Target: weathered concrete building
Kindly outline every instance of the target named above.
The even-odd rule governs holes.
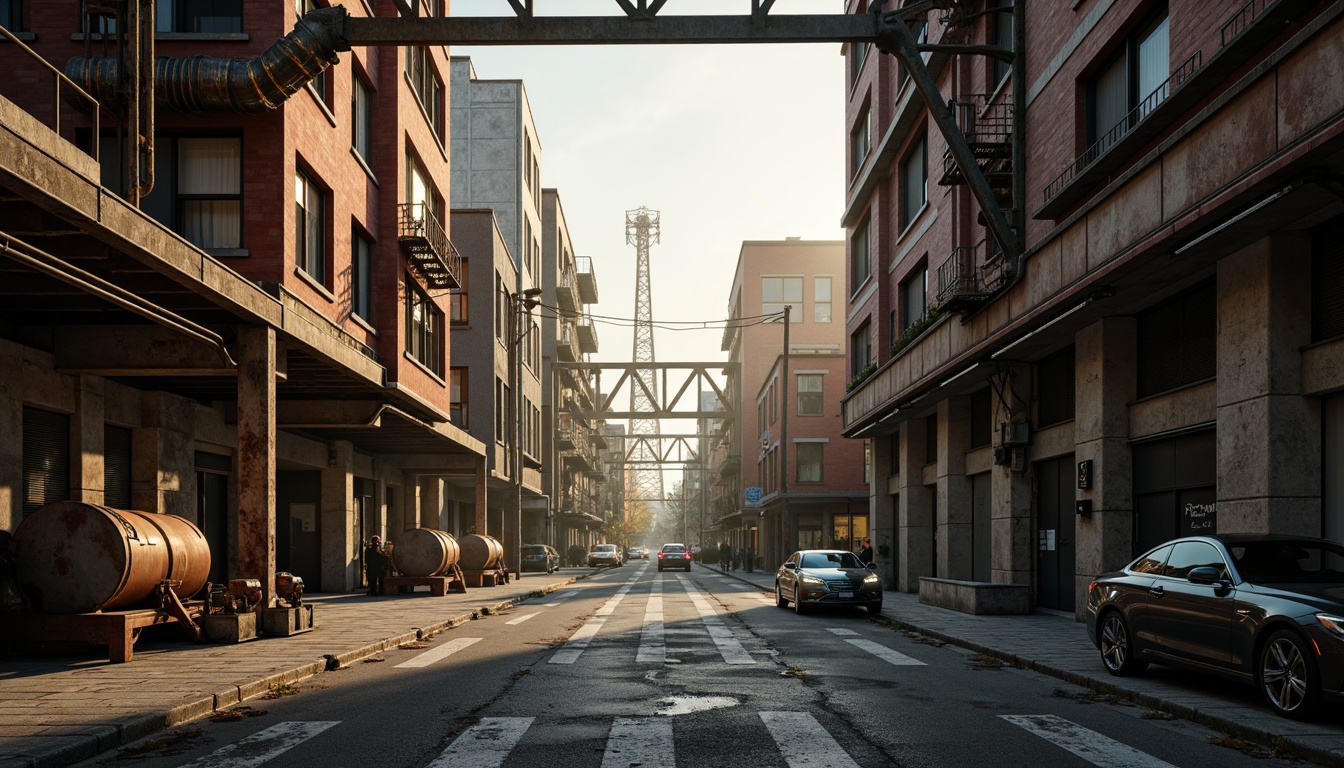
[[[11,436],[0,448],[0,528],[13,531],[25,514],[49,501],[68,498],[185,516],[203,529],[213,555],[212,578],[255,577],[269,586],[277,569],[294,572],[313,590],[342,591],[360,584],[361,541],[420,525],[445,527],[484,515],[482,444],[451,423],[450,348],[445,309],[461,275],[446,219],[449,164],[445,93],[449,63],[441,48],[356,48],[325,69],[320,45],[305,37],[307,83],[272,110],[238,93],[210,102],[188,84],[159,82],[160,104],[149,141],[128,144],[148,150],[140,181],[153,169],[154,184],[136,209],[115,130],[94,131],[87,114],[52,98],[54,72],[10,43],[0,53],[10,73],[0,90],[0,428]],[[210,17],[161,15],[156,55],[252,59],[296,26],[295,3],[225,3]],[[85,49],[81,28],[112,30],[111,19],[82,19],[74,3],[24,3],[19,35],[59,69]],[[114,90],[92,66],[86,73],[86,87],[116,109]],[[351,14],[395,14],[392,0],[349,6]]]
[[[846,321],[852,390],[843,401],[845,434],[872,444],[872,522],[879,556],[897,587],[965,608],[979,592],[1009,595],[1002,609],[1040,607],[1080,613],[1089,579],[1171,536],[1204,531],[1344,535],[1344,398],[1344,263],[1338,246],[1344,229],[1344,110],[1344,5],[1322,2],[1210,5],[1182,0],[1159,3],[1084,3],[1048,11],[991,1],[961,4],[948,16],[913,20],[916,34],[931,43],[972,43],[1017,51],[1015,62],[930,49],[925,64],[1023,247],[1001,247],[910,76],[896,59],[856,45],[848,49],[849,190],[844,222],[849,234]]]

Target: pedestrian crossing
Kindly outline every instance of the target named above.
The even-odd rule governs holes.
[[[708,734],[688,720],[665,716],[603,718],[607,728],[600,764],[601,768],[623,768],[640,765],[673,768],[678,764],[677,743],[697,743],[724,738],[774,745],[777,757],[762,753],[758,764],[782,764],[792,768],[860,768],[860,764],[810,711],[761,711],[737,721],[734,728]],[[526,748],[529,741],[546,747],[547,765],[597,766],[589,744],[574,745],[567,753],[563,734],[575,724],[562,717],[550,722],[524,715],[520,717],[484,717],[454,737],[447,747],[422,768],[500,768],[516,753]],[[1080,758],[1084,763],[1101,768],[1175,768],[1170,763],[1058,716],[1046,714],[999,715],[1002,720]],[[222,747],[188,764],[186,768],[254,768],[276,759],[311,740],[326,735],[341,737],[339,721],[290,721],[277,724]],[[760,742],[750,730],[755,719],[763,732]],[[691,756],[686,761],[699,765]],[[845,740],[852,743],[852,733]]]

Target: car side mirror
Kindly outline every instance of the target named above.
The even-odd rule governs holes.
[[[790,562],[783,563],[784,568],[791,570],[796,570],[798,566],[794,563]]]
[[[1189,573],[1187,578],[1190,583],[1223,587],[1229,586],[1226,580],[1222,578],[1221,572],[1217,568],[1209,566],[1200,566],[1192,569]]]

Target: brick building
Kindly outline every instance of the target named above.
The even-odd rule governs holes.
[[[1016,52],[1006,60],[927,49],[924,63],[978,164],[982,179],[1015,228],[1022,248],[998,246],[979,203],[917,90],[919,75],[867,46],[848,47],[847,334],[851,390],[843,401],[845,434],[872,444],[874,541],[884,568],[900,590],[950,596],[983,584],[1017,585],[1011,605],[1081,613],[1089,580],[1169,537],[1199,531],[1344,535],[1344,402],[1337,393],[1344,388],[1344,271],[1340,254],[1344,85],[1329,75],[1343,68],[1344,9],[1336,2],[1264,2],[1219,6],[1180,0],[1134,3],[1085,2],[1047,11],[990,0],[911,20],[914,35],[930,43],[977,44]],[[866,12],[866,2],[850,0],[849,12]]]

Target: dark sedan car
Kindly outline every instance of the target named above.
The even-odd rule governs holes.
[[[522,571],[534,571],[548,573],[552,573],[560,567],[560,560],[558,552],[548,545],[524,545],[522,549]]]
[[[791,555],[777,572],[775,582],[776,603],[781,609],[792,603],[796,612],[800,614],[807,612],[813,606],[838,605],[857,605],[866,607],[870,614],[880,613],[882,605],[882,585],[879,577],[853,553],[839,550],[802,550]]]
[[[1344,546],[1327,540],[1286,536],[1223,535],[1182,538],[1154,548],[1119,571],[1099,575],[1088,587],[1087,629],[1109,673],[1121,676],[1141,673],[1150,661],[1217,674],[1254,685],[1277,714],[1298,719],[1309,717],[1323,700],[1344,701]]]

